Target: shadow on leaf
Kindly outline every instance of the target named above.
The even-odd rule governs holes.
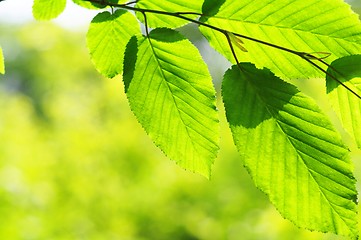
[[[183,35],[176,31],[166,28],[156,28],[150,32],[150,38],[158,41],[171,43],[181,41],[186,39]]]
[[[361,79],[361,55],[351,55],[353,56],[348,56],[340,58],[332,62],[330,67],[328,68],[327,72],[331,75],[335,77],[341,82],[345,84],[354,91],[360,95],[361,95],[361,85],[360,87]],[[327,93],[331,92],[338,87],[343,87],[337,82],[328,76],[326,77],[327,89]]]
[[[225,0],[205,0],[202,6],[202,14],[208,18],[209,17],[215,16],[218,12],[221,7],[225,2]]]
[[[242,71],[235,65],[225,73],[222,86],[222,93],[226,111],[227,120],[231,126],[242,126],[246,128],[255,128],[263,122],[271,118],[278,117],[279,112],[283,111],[285,105],[289,103],[292,97],[299,92],[293,85],[285,82],[276,76],[268,69],[257,69],[253,64],[247,63],[240,63]]]
[[[126,11],[124,10],[118,10],[111,14],[110,12],[106,11],[99,13],[95,16],[91,22],[92,23],[99,23],[111,21],[114,19],[115,19],[126,13]]]
[[[125,88],[125,92],[127,92],[131,81],[133,79],[135,68],[137,58],[138,48],[138,40],[136,36],[133,36],[129,41],[126,47],[124,59],[123,75],[123,79]]]

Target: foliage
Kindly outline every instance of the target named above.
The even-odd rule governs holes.
[[[217,27],[221,27],[228,31],[238,33],[294,50],[309,53],[315,53],[316,58],[319,53],[327,53],[332,55],[324,59],[328,64],[338,58],[354,54],[360,54],[360,39],[361,25],[357,15],[352,13],[349,6],[341,1],[335,0],[312,0],[308,1],[292,0],[280,0],[272,1],[252,0],[238,1],[226,0],[216,13],[204,19],[205,22]],[[244,61],[253,62],[259,68],[266,67],[279,76],[286,79],[318,77],[325,77],[323,73],[303,59],[295,56],[286,51],[281,51],[248,39],[244,39],[244,45],[249,52],[240,51],[236,49],[237,56]],[[227,44],[227,40],[220,34],[211,29],[201,27],[202,32],[210,42],[212,46],[224,55],[230,62],[236,63]]]
[[[100,73],[108,77],[113,77],[122,73],[125,47],[128,42],[133,35],[140,33],[139,27],[137,22],[131,14],[121,10],[117,10],[113,15],[108,12],[103,12],[97,15],[93,20],[90,26],[87,36],[87,45],[95,65]],[[134,27],[130,27],[121,23],[125,22]]]
[[[166,159],[147,137],[130,110],[124,94],[120,94],[124,89],[120,78],[104,79],[97,75],[88,57],[82,34],[62,30],[46,22],[28,25],[24,27],[4,27],[0,42],[10,42],[5,49],[11,53],[20,52],[17,58],[7,57],[7,75],[0,77],[0,137],[3,141],[0,147],[0,212],[4,220],[0,226],[0,239],[52,239],[56,240],[73,239],[142,239],[146,240],[161,239],[201,239],[214,240],[267,239],[272,240],[289,239],[302,240],[306,239],[341,240],[330,234],[324,236],[319,233],[301,230],[282,218],[268,202],[266,196],[256,189],[246,171],[240,167],[236,149],[232,145],[231,132],[222,130],[222,144],[218,161],[214,164],[212,181],[207,181],[200,176],[184,171]],[[223,115],[220,122],[225,130],[226,123]],[[43,46],[50,41],[51,45]]]
[[[343,123],[343,125],[348,132],[353,136],[359,148],[361,148],[361,112],[356,110],[361,108],[361,103],[359,99],[354,96],[351,92],[346,90],[342,85],[337,82],[333,81],[333,79],[328,76],[326,78],[327,90],[328,94],[336,112]],[[339,59],[333,62],[331,66],[328,70],[331,76],[335,76],[343,83],[348,85],[353,91],[360,92],[361,88],[361,67],[360,69],[361,61],[361,55],[356,55]],[[347,111],[347,109],[353,109],[356,111]]]
[[[230,125],[235,143],[241,155],[243,163],[251,175],[257,187],[269,195],[271,201],[282,215],[299,226],[324,232],[332,232],[354,238],[358,237],[356,214],[357,193],[348,150],[328,118],[311,99],[298,91],[296,87],[280,79],[289,80],[296,78],[327,78],[327,92],[345,127],[354,137],[360,147],[359,133],[360,91],[359,84],[360,76],[361,22],[344,2],[337,0],[282,0],[270,1],[254,0],[238,1],[226,0],[186,1],[162,0],[154,1],[142,0],[123,4],[117,1],[88,0],[77,2],[84,6],[92,2],[92,7],[111,7],[111,13],[106,11],[97,15],[91,23],[87,38],[88,47],[95,66],[105,76],[112,77],[122,72],[125,89],[131,108],[140,123],[157,146],[182,167],[209,177],[212,164],[218,152],[219,122],[215,105],[215,94],[208,71],[195,47],[183,36],[174,30],[164,28],[175,28],[190,22],[198,24],[202,33],[216,50],[235,65],[224,75],[222,92],[227,118]],[[34,17],[40,20],[56,17],[64,8],[64,1],[47,1],[35,0],[33,9]],[[145,36],[141,36],[138,21],[145,24]],[[239,59],[255,64],[240,63]],[[125,11],[135,11],[133,15]]]
[[[348,156],[348,150],[326,116],[322,113],[313,100],[299,92],[295,87],[274,76],[269,70],[260,70],[249,64],[242,64],[243,73],[236,66],[226,72],[223,82],[222,92],[228,121],[232,130],[235,143],[245,162],[245,166],[249,171],[256,185],[269,195],[270,199],[284,216],[301,226],[327,231],[329,227],[326,219],[333,219],[336,232],[358,231],[348,226],[357,226],[355,204],[348,201],[349,198],[356,202],[357,194]],[[348,208],[337,208],[341,205],[346,205]],[[287,182],[287,187],[278,187]],[[312,213],[303,210],[312,208]]]
[[[208,177],[211,171],[210,167],[218,150],[218,140],[219,136],[218,123],[219,123],[215,100],[215,93],[206,64],[202,64],[201,57],[197,50],[190,42],[177,32],[169,29],[156,29],[150,33],[149,40],[144,37],[130,41],[127,49],[124,68],[124,77],[125,87],[131,108],[144,128],[150,136],[155,136],[153,139],[155,143],[182,167],[196,171]],[[145,76],[149,76],[153,80],[147,84]]]

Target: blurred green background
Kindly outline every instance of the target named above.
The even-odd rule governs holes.
[[[345,239],[334,235],[317,233],[299,229],[283,218],[268,201],[266,196],[255,188],[249,176],[243,167],[230,135],[224,116],[222,102],[218,103],[222,125],[221,150],[218,158],[214,165],[212,177],[210,181],[196,174],[181,169],[168,159],[154,146],[130,111],[120,78],[104,79],[94,70],[85,47],[85,30],[75,31],[65,30],[51,23],[38,22],[20,26],[10,26],[0,23],[0,44],[4,50],[7,74],[0,77],[0,240],[76,239],[167,240],[201,240],[304,239]],[[327,106],[326,97],[321,94],[323,83],[307,81],[311,86],[299,86],[318,96],[321,105]],[[361,179],[360,151],[353,151],[356,176]],[[213,73],[217,79],[224,69],[212,68]]]

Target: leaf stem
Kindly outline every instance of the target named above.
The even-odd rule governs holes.
[[[229,34],[230,34],[232,33],[224,32],[224,34],[226,37],[227,41],[229,45],[234,58],[239,69],[242,71],[242,68],[238,59],[235,51],[231,40]]]
[[[148,24],[147,17],[145,12],[142,12],[144,19],[145,29],[147,38],[149,38],[149,29]]]

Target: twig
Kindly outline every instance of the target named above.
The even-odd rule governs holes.
[[[330,53],[321,52],[309,53],[297,51],[284,47],[271,43],[261,40],[237,33],[227,31],[224,29],[193,19],[182,15],[192,15],[203,16],[203,14],[194,12],[168,12],[159,10],[138,8],[129,6],[130,2],[125,4],[110,3],[104,0],[83,0],[86,1],[106,5],[112,7],[116,7],[137,12],[141,12],[144,16],[146,13],[150,13],[171,16],[175,17],[203,26],[221,33],[225,35],[230,46],[233,55],[239,67],[240,65],[231,41],[228,34],[229,33],[241,38],[246,39],[258,43],[290,53],[298,56],[308,62],[313,66],[327,75],[340,84],[361,100],[361,96],[347,86],[339,80],[334,76],[329,73],[321,67],[312,61],[313,60],[319,61],[327,67],[331,67],[331,65],[322,60],[328,57]],[[318,57],[313,54],[323,54],[328,55],[323,57]],[[130,3],[137,3],[134,1]]]

